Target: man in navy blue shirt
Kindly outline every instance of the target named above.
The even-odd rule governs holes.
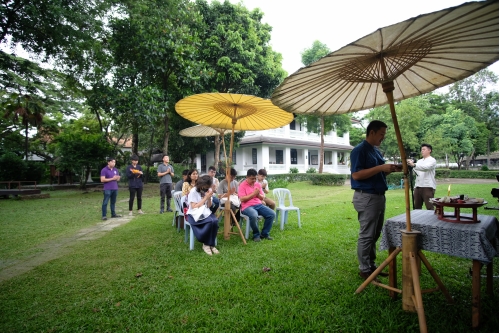
[[[385,194],[387,188],[386,175],[396,171],[401,171],[401,166],[394,164],[386,164],[381,154],[376,147],[380,146],[385,137],[387,130],[387,125],[381,121],[375,120],[368,125],[366,132],[366,139],[354,148],[350,154],[351,164],[351,188],[355,190],[353,197],[354,208],[358,213],[358,218],[360,225],[357,253],[359,265],[359,275],[364,279],[368,278],[376,268],[375,262],[376,256],[376,243],[380,235],[384,220],[385,207],[386,203]],[[379,276],[389,276],[384,272],[380,272]]]

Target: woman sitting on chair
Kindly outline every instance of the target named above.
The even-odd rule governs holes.
[[[204,175],[196,181],[196,186],[190,190],[186,201],[189,203],[189,209],[187,212],[187,220],[190,224],[194,234],[197,240],[204,244],[202,247],[205,253],[209,255],[215,254],[219,254],[219,252],[215,247],[215,243],[219,226],[217,218],[209,209],[213,192],[211,187],[212,185],[212,177],[208,175]],[[201,209],[203,212],[199,213]]]
[[[183,196],[181,201],[183,204],[183,208],[188,208],[187,199],[187,197],[192,188],[196,187],[196,182],[198,179],[198,174],[199,176],[197,169],[192,169],[188,171],[186,179],[183,184],[182,187],[182,194]]]

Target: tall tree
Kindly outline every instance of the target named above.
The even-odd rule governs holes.
[[[201,18],[193,3],[186,0],[141,0],[139,1],[127,1],[122,15],[114,18],[111,22],[112,35],[110,45],[114,58],[114,65],[119,68],[121,74],[116,78],[122,82],[115,81],[115,86],[121,85],[133,89],[142,89],[153,86],[161,92],[163,100],[156,102],[162,108],[154,110],[157,115],[162,115],[163,121],[163,152],[167,153],[169,144],[170,120],[175,102],[190,88],[198,78],[197,65],[194,59],[199,46],[198,27]]]
[[[403,100],[395,105],[396,112],[405,150],[408,158],[410,152],[418,151],[421,142],[418,135],[422,120],[425,118],[425,111],[429,106],[427,95],[422,95],[414,98]],[[392,157],[393,160],[399,160],[406,157],[401,155],[398,148],[397,139],[394,130],[392,130],[392,119],[389,107],[386,105],[371,110],[367,116],[368,120],[380,120],[386,123],[389,127],[386,137],[382,143],[381,150],[388,156]]]
[[[351,124],[350,117],[345,114],[328,116],[320,115],[319,116],[312,114],[314,115],[299,115],[298,117],[299,121],[306,124],[306,127],[309,132],[320,133],[320,149],[319,173],[323,173],[324,161],[324,132],[327,131],[334,130],[338,135],[349,131]],[[310,48],[304,50],[301,54],[302,63],[307,66],[325,56],[331,52],[327,45],[320,42],[317,39]]]
[[[281,65],[282,55],[272,50],[270,43],[271,26],[262,22],[263,14],[258,8],[250,11],[241,4],[233,4],[228,1],[222,3],[215,1],[208,3],[203,0],[197,0],[196,5],[202,16],[202,25],[199,30],[201,46],[197,55],[200,68],[200,78],[197,85],[193,87],[193,92],[212,92],[250,94],[264,98],[268,98],[276,87],[282,82],[286,74]],[[221,138],[217,136],[215,140],[215,152],[220,151]],[[219,154],[215,153],[215,164],[218,164]]]
[[[73,121],[64,127],[64,131],[56,137],[53,143],[55,146],[55,154],[59,157],[56,163],[60,170],[70,170],[80,175],[80,187],[85,188],[86,184],[91,168],[96,168],[104,162],[106,157],[113,154],[113,147],[108,141],[104,139],[98,123],[90,114],[85,114],[80,118]]]
[[[489,157],[491,151],[497,150],[499,145],[499,115],[498,108],[499,96],[496,87],[498,80],[498,76],[493,72],[488,69],[483,69],[477,73],[452,85],[447,96],[450,102],[456,108],[460,109],[480,123],[485,124],[485,130],[481,130],[482,136],[486,135],[486,140],[480,140],[476,142],[474,154],[485,154]]]
[[[12,103],[8,104],[5,109],[6,111],[4,115],[5,118],[10,118],[11,116],[16,123],[20,118],[25,132],[25,159],[28,160],[29,142],[28,138],[29,130],[30,126],[40,127],[42,123],[43,116],[45,112],[40,103],[37,99],[29,95],[13,96]]]

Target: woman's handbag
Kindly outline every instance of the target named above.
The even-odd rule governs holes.
[[[237,195],[233,194],[229,197],[231,204],[237,207],[240,207],[240,201]],[[220,201],[221,204],[225,204],[225,203],[227,200],[227,198],[222,198]]]
[[[203,206],[196,208],[190,208],[187,212],[187,214],[192,216],[192,217],[195,221],[199,221],[204,219],[211,215],[212,213],[210,209],[204,205]]]

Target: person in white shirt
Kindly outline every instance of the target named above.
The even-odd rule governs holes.
[[[414,193],[414,209],[422,209],[422,205],[425,204],[427,210],[434,210],[433,204],[428,200],[434,197],[436,186],[435,176],[436,160],[431,156],[432,150],[432,145],[424,143],[421,146],[421,154],[423,158],[418,160],[415,164],[411,159],[407,161],[409,166],[412,167],[416,175],[416,179]]]

